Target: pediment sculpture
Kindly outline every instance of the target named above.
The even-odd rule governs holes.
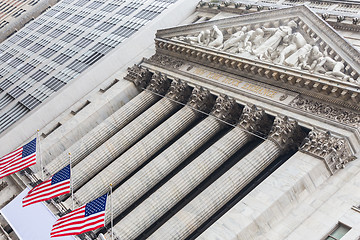
[[[239,56],[252,59],[271,62],[276,64],[294,68],[312,73],[326,75],[340,80],[359,84],[358,80],[353,78],[350,74],[350,70],[346,68],[346,63],[337,56],[334,57],[330,48],[320,46],[318,39],[308,36],[304,30],[299,27],[299,19],[295,20],[288,19],[287,21],[279,21],[278,24],[261,24],[229,27],[221,29],[215,25],[208,29],[203,30],[198,33],[172,37],[172,40],[182,41],[195,46],[201,46],[215,49],[219,51],[226,52]]]

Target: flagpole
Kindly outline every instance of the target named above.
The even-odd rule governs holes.
[[[111,240],[114,240],[113,235],[113,203],[112,188],[112,184],[110,184],[110,197],[111,197],[110,199],[111,203],[110,201],[111,207]]]
[[[72,171],[72,165],[71,154],[69,151],[70,170],[70,176],[71,190],[72,206],[72,210],[74,210],[74,201],[73,190],[73,186]]]
[[[42,178],[43,182],[45,180],[44,175],[43,165],[41,153],[40,141],[39,132],[39,128],[37,131],[37,138],[38,148],[40,163]]]

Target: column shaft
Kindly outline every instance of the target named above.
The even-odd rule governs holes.
[[[198,118],[198,114],[193,110],[187,107],[184,107],[151,132],[125,152],[93,178],[79,189],[74,195],[79,204],[83,204],[102,195],[108,191],[109,184],[117,185],[127,176],[164,146],[181,132],[184,130]],[[170,104],[179,105],[170,100],[166,99]],[[128,132],[129,136],[134,133]]]
[[[277,144],[270,140],[266,140],[255,149],[247,155],[194,199],[171,218],[162,226],[149,237],[149,239],[184,239],[199,227],[218,210],[223,206],[274,160],[280,155],[281,150]],[[118,231],[116,227],[116,235],[119,236]]]
[[[152,130],[156,126],[170,116],[174,112],[179,109],[180,105],[166,98],[163,98],[156,103],[151,107],[132,121],[109,139],[84,159],[73,168],[73,182],[74,190],[79,188],[104,168],[128,149],[136,142]]]
[[[180,201],[199,184],[222,164],[241,148],[252,136],[248,134],[238,127],[236,127],[228,133],[202,154],[171,179],[147,199],[135,209],[114,227],[117,236],[121,239],[134,239],[177,203]]]
[[[90,131],[65,151],[45,166],[45,171],[51,175],[52,175],[64,167],[69,163],[68,153],[70,152],[72,156],[72,161],[74,166],[87,156],[88,154],[92,152],[130,122],[153,104],[157,101],[160,97],[146,91],[143,91],[114,113],[96,127]]]
[[[113,205],[113,215],[116,217],[149,190],[178,166],[205,143],[221,130],[223,124],[213,117],[211,116],[205,119],[193,128],[148,164],[117,189],[113,193],[114,200]],[[110,205],[106,215],[106,224],[110,222]]]

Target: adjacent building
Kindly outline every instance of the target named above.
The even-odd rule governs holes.
[[[71,58],[59,63],[66,51],[59,50],[55,55],[32,69],[34,74],[53,64],[59,64],[21,95],[8,102],[4,101],[1,140],[6,148],[11,149],[34,136],[34,131],[28,130],[33,124],[40,127],[42,163],[6,179],[0,202],[3,206],[30,184],[35,185],[42,177],[47,178],[69,163],[69,152],[73,166],[74,198],[62,196],[45,204],[51,212],[60,216],[72,209],[72,205],[80,206],[108,192],[111,183],[113,187],[112,200],[107,202],[105,227],[77,237],[84,239],[109,239],[111,235],[111,216],[115,217],[113,231],[115,239],[294,239],[329,239],[358,240],[360,236],[360,152],[360,79],[359,28],[360,4],[353,1],[236,1],[230,2],[200,1],[195,10],[186,0],[172,3],[159,0],[154,3],[165,4],[167,9],[138,31],[132,33],[125,25],[116,26],[109,36],[98,36],[106,42],[120,31],[129,32],[109,54],[97,55],[105,42],[95,39]],[[79,43],[99,30],[96,23],[77,37],[79,41],[69,42],[70,49],[79,48]],[[135,23],[144,13],[149,14],[150,8],[139,9],[124,20]],[[17,227],[15,222],[0,219],[1,226],[16,239],[11,227]],[[19,86],[16,81],[4,91],[3,99]],[[98,63],[86,61],[91,56],[100,56]],[[118,12],[131,11],[130,3]],[[73,30],[81,31],[83,20]],[[14,66],[6,76],[19,71]],[[18,106],[22,106],[25,112],[18,111]],[[20,136],[16,141],[13,134]]]

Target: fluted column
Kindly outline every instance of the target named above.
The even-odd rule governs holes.
[[[199,115],[197,112],[190,108],[185,106],[160,125],[146,136],[134,145],[82,187],[74,194],[76,200],[79,204],[83,204],[99,196],[107,191],[107,186],[111,183],[115,185],[119,184],[122,180],[143,163],[163,147],[181,132],[198,119]],[[165,99],[173,104],[177,104],[176,102],[182,102],[190,96],[190,90],[186,84],[180,81],[174,80],[174,84],[170,87],[170,90]],[[129,134],[133,134],[130,131]]]
[[[79,189],[80,187],[112,162],[139,140],[142,137],[149,133],[153,128],[172,114],[182,106],[176,102],[171,100],[170,95],[174,98],[177,97],[180,102],[188,98],[190,94],[190,89],[185,83],[174,80],[171,85],[165,99],[163,98],[131,122],[98,148],[89,155],[77,165],[73,169],[73,186],[75,190]],[[163,94],[164,91],[160,92],[159,87],[163,88],[164,83],[169,82],[165,76],[159,75],[161,77],[153,78],[147,90]],[[117,173],[113,171],[115,168],[111,169],[112,175],[116,175]]]
[[[295,121],[290,120],[285,117],[283,118],[276,118],[268,139],[247,155],[212,184],[189,203],[149,237],[149,239],[184,239],[187,237],[223,206],[252,180],[272,162],[283,153],[292,147],[297,147],[304,135]],[[115,235],[119,236],[117,231]]]
[[[45,166],[45,171],[48,175],[52,175],[64,167],[69,163],[68,155],[69,151],[72,155],[72,162],[74,166],[111,137],[130,122],[156,102],[160,97],[148,91],[142,91],[143,88],[147,86],[151,78],[151,74],[148,70],[136,65],[133,67],[128,69],[128,74],[125,79],[132,81],[137,88],[142,92],[135,97],[110,116],[96,127],[90,131],[65,151],[61,154],[51,161],[50,159],[43,159],[44,162],[52,161]]]
[[[234,115],[238,115],[239,109],[235,101],[225,96],[221,96],[217,98],[213,111],[211,114],[216,116],[209,116],[194,127],[173,144],[165,150],[142,169],[119,187],[113,194],[114,203],[113,208],[113,214],[115,218],[128,207],[154,186],[162,179],[179,165],[223,128],[224,124],[223,121],[229,121]],[[204,109],[208,108],[209,99],[210,95],[209,91],[200,90],[194,89],[192,97],[188,104],[191,107],[201,111],[207,111]],[[110,219],[110,206],[107,213],[106,223],[109,223]],[[220,117],[222,121],[218,121]]]
[[[264,130],[269,129],[270,124],[263,110],[258,110],[255,106],[251,107],[246,106],[243,111],[239,124],[240,127],[236,127],[229,132],[212,146],[172,178],[153,194],[135,209],[114,227],[117,236],[121,239],[131,239],[135,238],[150,226],[182,199],[204,180],[213,172],[242,147],[246,143],[254,137],[248,132],[251,131],[258,133],[259,129]],[[144,210],[146,213],[144,216]]]

